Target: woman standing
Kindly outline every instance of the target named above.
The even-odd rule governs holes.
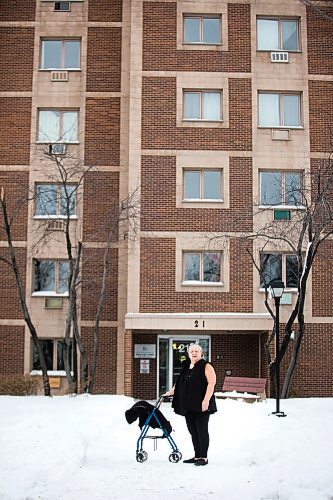
[[[195,456],[183,462],[188,463],[198,466],[204,466],[208,464],[207,454],[209,445],[209,437],[208,426],[210,414],[217,411],[214,393],[214,389],[216,382],[216,375],[213,366],[202,358],[203,352],[201,346],[197,344],[191,344],[188,350],[189,360],[185,361],[183,368],[173,388],[164,395],[169,396],[173,396],[172,406],[174,409],[175,413],[185,416],[187,427],[191,435]]]

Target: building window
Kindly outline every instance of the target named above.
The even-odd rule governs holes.
[[[52,143],[60,142],[69,143],[78,141],[78,111],[46,110],[39,110],[38,141]]]
[[[287,205],[288,206],[300,206],[302,201],[302,173],[296,172],[266,171],[262,171],[260,174],[260,205],[265,206]]]
[[[299,21],[296,19],[268,19],[263,18],[261,19],[257,19],[257,40],[258,50],[269,51],[281,50],[288,51],[297,51],[300,49],[299,38]]]
[[[63,39],[57,40],[51,39],[53,40],[42,40],[41,51],[41,57],[40,68],[52,70],[55,69],[80,69],[80,40],[75,40]]]
[[[264,288],[269,285],[271,280],[275,279],[284,281],[286,288],[297,288],[298,284],[298,263],[297,256],[293,254],[266,253],[262,253],[260,257],[260,287]]]
[[[194,91],[184,91],[184,112],[183,114],[184,120],[196,120],[219,121],[222,119],[221,112],[221,103],[222,95],[221,91]]]
[[[222,200],[222,171],[220,170],[207,169],[193,170],[186,169],[184,172],[183,184],[184,188],[183,196],[184,200]]]
[[[221,44],[221,16],[211,16],[189,15],[185,15],[183,21],[183,29],[184,37],[183,35],[184,43],[193,44]]]
[[[56,370],[57,371],[65,371],[64,360],[64,339],[39,339],[40,344],[42,348],[44,354],[47,370],[50,371]],[[38,351],[33,343],[32,364],[32,370],[41,370],[41,366]],[[72,371],[73,362],[72,341],[70,341],[70,368]]]
[[[37,184],[35,194],[35,217],[66,217],[75,215],[76,203],[76,185],[46,184]]]
[[[301,95],[294,93],[273,93],[259,92],[259,127],[301,127]]]
[[[221,283],[222,256],[221,252],[191,252],[183,252],[183,283],[199,284],[202,283],[206,284],[211,283]]]
[[[47,295],[68,295],[69,266],[69,262],[61,260],[44,260],[34,259],[34,294]]]

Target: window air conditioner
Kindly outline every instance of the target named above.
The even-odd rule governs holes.
[[[55,155],[64,155],[66,151],[66,145],[61,143],[56,143],[54,144],[50,144],[49,149],[49,153]]]
[[[288,52],[271,52],[271,62],[289,63],[289,56]]]

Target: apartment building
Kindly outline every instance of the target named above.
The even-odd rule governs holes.
[[[69,2],[38,0],[0,2],[0,25],[2,68],[0,75],[0,184],[15,200],[23,187],[37,196],[20,212],[13,226],[13,238],[24,281],[28,306],[48,355],[55,393],[66,388],[61,356],[66,310],[66,249],[61,224],[61,187],[49,178],[53,154],[45,157],[44,150],[81,159],[84,166],[95,166],[84,179],[81,197],[72,203],[72,232],[84,245],[79,326],[90,356],[97,297],[90,284],[101,274],[100,262],[107,235],[97,230],[112,207],[134,191],[140,191],[140,230],[133,234],[130,228],[111,244],[110,275],[100,329],[100,344],[95,392],[118,393],[151,400],[173,385],[188,345],[197,340],[216,369],[219,389],[225,376],[268,377],[264,346],[272,330],[273,322],[264,305],[264,289],[248,249],[260,260],[260,253],[267,256],[266,276],[276,270],[287,286],[281,309],[281,323],[285,322],[295,300],[294,259],[290,251],[275,252],[274,246],[262,248],[239,237],[254,230],[254,204],[263,210],[261,219],[277,220],[298,209],[296,196],[290,197],[288,186],[301,186],[306,175],[330,149],[329,127],[333,117],[333,3],[314,1],[315,9],[299,0],[160,1],[152,0],[73,0]],[[319,257],[312,271],[305,309],[307,330],[293,384],[294,394],[305,396],[332,396],[332,267]],[[0,262],[1,276],[0,317],[0,375],[38,372],[38,361],[20,309],[14,279],[4,262]],[[52,244],[36,245],[39,223],[53,223]],[[45,214],[41,200],[51,184],[53,208]],[[332,256],[332,241],[325,241],[324,253]],[[2,233],[0,248],[7,246]]]

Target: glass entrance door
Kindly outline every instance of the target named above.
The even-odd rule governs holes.
[[[158,382],[157,386],[158,390],[158,396],[164,393],[172,387],[181,371],[182,362],[188,358],[187,350],[190,345],[194,343],[200,344],[203,350],[204,357],[206,360],[210,360],[210,337],[204,336],[199,338],[195,336],[160,336],[158,340]]]

